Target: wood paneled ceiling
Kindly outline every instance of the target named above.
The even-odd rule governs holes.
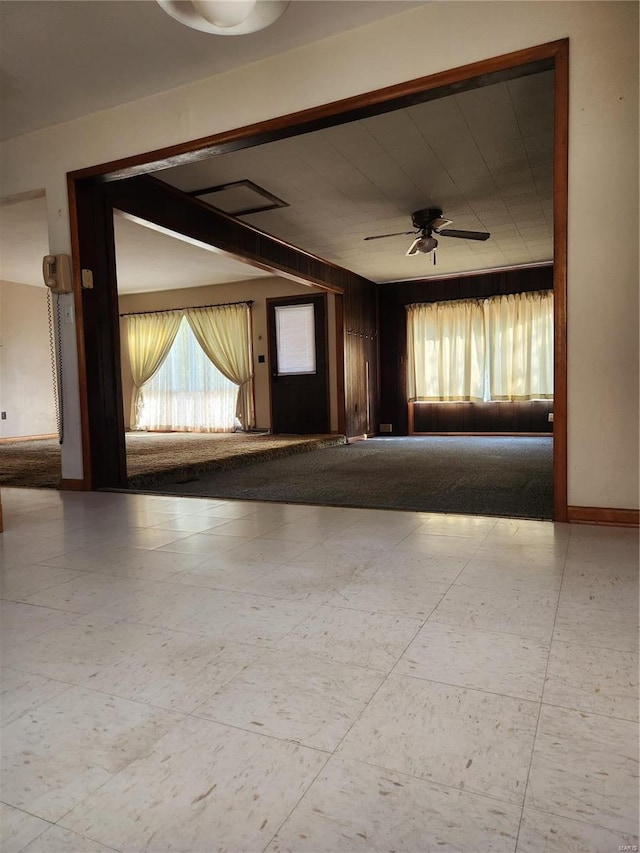
[[[553,257],[553,71],[549,71],[469,91],[377,116],[227,154],[157,173],[158,178],[187,192],[236,181],[250,180],[284,200],[290,206],[239,217],[244,221],[272,235],[377,282],[383,282],[551,261]],[[365,243],[365,236],[412,229],[411,212],[426,207],[440,207],[456,229],[489,231],[492,237],[485,243],[441,237],[434,268],[432,255],[404,255],[413,238],[404,235]]]

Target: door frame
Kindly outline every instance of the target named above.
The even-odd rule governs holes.
[[[81,187],[91,186],[100,197],[99,188],[108,183],[203,159],[210,156],[347,122],[490,84],[547,70],[554,70],[554,303],[555,307],[554,448],[553,453],[554,521],[568,521],[567,490],[567,278],[569,39],[565,38],[422,77],[320,106],[171,146],[70,172],[67,176],[69,195],[75,287],[76,327],[79,368],[82,438],[85,488],[91,488],[94,481],[92,443],[96,417],[91,417],[97,390],[89,386],[86,358],[87,344],[98,330],[98,323],[107,325],[104,335],[117,336],[113,316],[98,318],[85,308],[80,282],[83,257],[95,257],[96,263],[106,265],[105,286],[115,288],[115,271],[110,269],[115,262],[100,232],[87,227],[87,218],[91,219],[91,209],[77,203]],[[119,370],[119,354],[111,355],[108,371]],[[115,456],[124,451],[113,446]],[[105,203],[96,198],[97,209]],[[118,300],[111,293],[111,304]],[[120,377],[110,377],[117,384]]]
[[[275,433],[274,424],[273,395],[274,377],[273,369],[277,362],[277,354],[275,350],[277,335],[272,319],[271,308],[280,305],[289,305],[315,303],[322,300],[323,306],[323,315],[322,334],[325,354],[324,375],[326,393],[325,398],[325,406],[327,427],[326,432],[330,432],[331,420],[331,412],[330,397],[331,393],[330,382],[329,359],[330,359],[328,330],[329,326],[329,308],[326,293],[312,293],[308,296],[304,295],[285,297],[270,297],[266,299],[267,326],[269,361],[270,391],[270,407],[271,429]],[[317,321],[316,323],[316,340],[317,336]]]

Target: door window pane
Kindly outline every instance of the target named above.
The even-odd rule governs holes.
[[[309,374],[316,374],[315,320],[313,303],[300,305],[275,306],[277,361],[278,375]]]

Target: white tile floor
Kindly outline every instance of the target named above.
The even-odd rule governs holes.
[[[385,851],[488,853],[612,853],[638,843],[638,534],[635,530],[558,525],[542,522],[118,494],[88,494],[6,489],[3,498],[6,531],[1,535],[2,697],[2,853],[91,853],[95,851],[213,853]]]

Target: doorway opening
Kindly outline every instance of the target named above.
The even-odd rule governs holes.
[[[455,91],[455,97],[511,80],[522,80],[553,70],[553,247],[555,310],[554,461],[554,519],[566,520],[566,279],[567,41],[560,41],[404,84],[224,135],[224,139],[196,140],[170,152],[158,152],[69,175],[72,202],[77,202],[78,239],[76,249],[78,266],[99,266],[101,259],[108,290],[113,291],[115,277],[105,244],[98,249],[82,236],[87,216],[95,218],[106,197],[112,206],[126,195],[133,208],[145,206],[140,200],[141,181],[145,183],[146,213],[153,220],[150,198],[160,189],[150,190],[150,182],[161,183],[155,179],[135,177],[162,168],[186,169],[204,162],[207,152],[216,153],[215,162],[235,151],[254,150],[267,140],[287,143],[311,131],[326,130],[338,134],[371,117],[401,116],[416,103],[442,103]],[[378,373],[380,340],[376,295],[381,286],[367,275],[323,258],[310,249],[297,250],[283,238],[270,240],[271,234],[241,222],[239,217],[222,216],[209,209],[219,219],[215,243],[228,249],[232,243],[237,254],[254,263],[342,292],[343,337],[335,345],[341,367],[344,398],[344,423],[346,435],[365,435],[372,423],[374,433],[378,425],[387,422],[381,411],[385,381]],[[114,485],[122,471],[117,468],[123,450],[115,448],[107,465],[100,465],[91,446],[113,408],[113,393],[107,388],[88,415],[85,468],[90,486]],[[86,328],[80,331],[88,375],[93,377],[114,359],[107,337],[89,354],[86,331],[96,311],[79,295]],[[174,182],[173,198],[179,207],[190,191],[199,213],[192,207],[182,228],[198,239],[198,220],[203,218],[206,202],[197,199],[196,186],[178,188]],[[272,211],[286,225],[288,207]],[[166,186],[167,173],[160,173],[164,193],[172,190]],[[349,244],[343,248],[343,264],[350,251]],[[376,261],[373,250],[368,256],[367,264]]]
[[[126,475],[129,488],[160,488],[165,482],[187,483],[211,471],[224,470],[336,443],[337,436],[335,363],[328,367],[326,318],[335,323],[335,297],[233,259],[221,258],[212,247],[179,238],[116,209],[113,218],[119,316],[121,381],[126,453]],[[322,423],[312,430],[306,423],[274,429],[271,412],[268,318],[271,301],[320,303],[318,342],[323,345],[316,363],[323,366],[325,389]],[[287,437],[274,436],[274,432],[295,433]]]

